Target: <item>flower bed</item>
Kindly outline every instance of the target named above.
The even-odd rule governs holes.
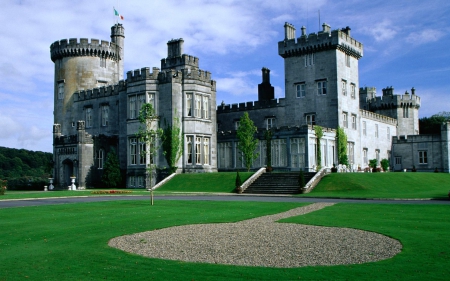
[[[97,191],[92,191],[91,194],[127,194],[132,193],[132,191],[126,190],[99,190]]]

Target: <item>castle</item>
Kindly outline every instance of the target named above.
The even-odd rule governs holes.
[[[417,166],[418,170],[429,171],[436,168],[449,172],[450,124],[443,125],[441,136],[427,137],[419,135],[418,114],[421,102],[414,89],[401,95],[395,95],[392,87],[383,88],[381,96],[377,96],[375,87],[359,88],[358,60],[363,57],[363,45],[351,37],[350,27],[334,31],[325,23],[321,32],[308,34],[305,27],[301,27],[301,36],[297,38],[295,26],[285,23],[285,39],[278,43],[279,55],[284,59],[285,73],[285,98],[274,99],[274,89],[270,83],[270,69],[262,68],[262,83],[258,85],[258,101],[216,106],[216,83],[209,72],[199,69],[199,59],[183,53],[183,38],[167,42],[167,58],[161,59],[161,68],[128,71],[124,80],[123,73],[125,27],[116,23],[111,29],[111,42],[94,39],[73,39],[56,41],[50,47],[51,58],[55,65],[54,118],[53,138],[55,183],[60,186],[69,186],[71,175],[76,176],[79,187],[84,188],[100,178],[107,155],[113,148],[117,153],[127,188],[142,188],[154,184],[146,181],[146,165],[150,160],[145,152],[145,146],[136,136],[140,126],[138,119],[139,111],[143,103],[152,103],[159,118],[159,126],[180,125],[184,152],[176,165],[179,172],[209,172],[242,169],[244,164],[237,148],[236,132],[242,113],[247,112],[258,128],[259,158],[254,161],[253,168],[266,166],[264,131],[269,129],[274,133],[271,146],[273,167],[285,170],[315,170],[317,166],[317,142],[313,125],[319,125],[325,129],[321,142],[321,166],[330,167],[337,163],[336,128],[343,127],[347,136],[348,159],[352,170],[368,167],[369,159],[389,159],[393,170],[400,170]],[[152,161],[159,169],[156,175],[163,175],[167,164],[162,151]]]

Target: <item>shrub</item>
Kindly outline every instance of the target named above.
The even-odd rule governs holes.
[[[377,159],[373,159],[369,160],[369,165],[372,169],[372,172],[376,172],[377,170],[376,171],[377,165]]]
[[[383,170],[386,171],[388,170],[389,166],[389,160],[387,159],[382,159],[380,163]]]
[[[239,171],[237,171],[235,183],[236,190],[239,191],[241,187],[242,183],[242,181],[239,174]]]
[[[44,190],[44,186],[48,185],[48,179],[41,178],[35,177],[19,177],[17,178],[12,178],[8,180],[8,189],[13,190]]]
[[[5,180],[0,180],[0,195],[4,195],[7,188],[7,181]]]
[[[300,170],[299,175],[298,182],[300,191],[302,190],[305,185],[305,179],[303,170]]]

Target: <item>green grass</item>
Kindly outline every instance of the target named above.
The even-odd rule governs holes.
[[[302,273],[309,277],[329,279],[332,275],[334,280],[346,279],[351,280],[448,280],[450,273],[449,263],[450,255],[450,245],[448,241],[448,232],[450,228],[450,214],[446,205],[415,205],[349,204],[338,204],[338,205],[305,215],[283,220],[285,222],[341,227],[357,228],[384,234],[399,240],[403,246],[402,252],[391,259],[374,263],[370,263],[359,265],[340,266],[317,268],[312,267],[303,269]]]
[[[287,203],[190,201],[157,201],[153,207],[147,201],[120,201],[116,202],[88,203],[32,207],[0,209],[0,280],[100,280],[104,279],[113,280],[381,280],[447,280],[450,273],[448,262],[450,255],[450,246],[448,242],[448,231],[450,227],[450,216],[447,205],[339,204],[305,215],[284,220],[289,222],[320,225],[359,228],[384,234],[400,240],[404,247],[401,253],[390,259],[378,262],[357,265],[309,267],[285,269],[275,268],[233,266],[195,263],[146,258],[108,247],[108,240],[117,236],[178,225],[201,223],[233,222],[258,216],[280,212],[305,204]]]
[[[160,188],[155,191],[158,192],[205,192],[228,193],[234,192],[235,186],[236,172],[222,172],[218,173],[210,173],[188,174],[181,174],[177,175],[172,179]],[[243,184],[254,172],[239,172]]]
[[[334,197],[357,198],[401,198],[405,199],[420,198],[432,198],[437,199],[448,198],[448,193],[450,189],[450,174],[440,173],[332,173],[324,177],[313,191],[307,194],[303,194],[300,196],[313,197]]]
[[[155,194],[161,195],[177,193],[230,193],[235,192],[235,186],[236,172],[223,172],[219,173],[180,174],[177,175],[162,187],[155,190]],[[90,189],[88,190],[66,191],[50,191],[46,192],[42,191],[17,191],[7,190],[4,196],[0,196],[0,200],[13,199],[38,198],[57,197],[91,196],[104,196],[104,194],[93,194],[90,192],[97,190],[104,190],[102,189]],[[133,192],[129,194],[117,194],[120,195],[149,195],[149,192],[143,189],[119,189],[114,190],[127,190]],[[240,172],[241,181],[243,182],[248,179],[254,172]],[[114,194],[110,194],[111,196],[115,196]]]

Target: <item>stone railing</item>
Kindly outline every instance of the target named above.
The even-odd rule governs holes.
[[[171,179],[177,174],[175,173],[173,173],[167,177],[148,190],[151,191],[149,190],[154,190],[160,187],[170,180]]]
[[[323,167],[320,171],[316,173],[312,179],[306,184],[303,190],[303,193],[307,193],[311,192],[325,175],[329,173],[329,168]]]
[[[260,176],[267,171],[265,167],[262,167],[256,172],[248,179],[241,185],[241,192],[242,192],[247,188]]]

